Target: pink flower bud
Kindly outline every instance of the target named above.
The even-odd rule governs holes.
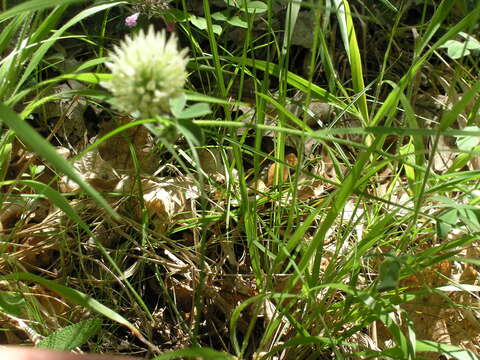
[[[138,17],[140,13],[138,12],[131,15],[126,18],[125,19],[125,24],[130,28],[136,26]]]

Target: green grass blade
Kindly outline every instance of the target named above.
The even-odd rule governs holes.
[[[451,13],[452,8],[455,4],[457,0],[444,0],[440,4],[429,23],[428,27],[425,33],[422,37],[420,42],[417,45],[415,52],[418,56],[423,51],[437,31],[439,30],[442,23]]]
[[[94,199],[100,207],[104,208],[109,214],[115,218],[119,218],[119,215],[115,212],[104,198],[89,184],[82,178],[69,162],[62,157],[56,152],[55,148],[51,145],[42,137],[27,123],[20,119],[18,115],[5,105],[0,104],[0,119],[11,129],[15,132],[17,137],[39,155],[51,163],[58,171],[63,173],[78,184],[83,191]]]
[[[323,101],[332,105],[337,108],[342,110],[356,117],[361,117],[355,106],[351,104],[346,104],[331,93],[326,90],[291,72],[287,72],[286,76],[288,84],[306,93],[311,92],[312,97]],[[241,57],[227,56],[225,59],[232,62],[252,67],[262,71],[268,71],[270,75],[278,77],[280,76],[281,71],[280,67],[276,64],[269,63],[265,61],[254,59],[256,60]]]
[[[19,90],[22,85],[30,75],[37,67],[44,58],[47,52],[56,41],[61,37],[63,33],[71,27],[84,19],[97,13],[111,8],[126,2],[120,1],[118,2],[108,3],[92,7],[85,10],[78,14],[70,20],[53,34],[48,40],[41,44],[39,48],[35,52],[32,56],[30,61],[21,78],[19,79],[15,93]]]
[[[26,12],[30,12],[37,11],[54,7],[60,5],[65,5],[79,2],[83,2],[86,0],[30,0],[32,1],[25,2],[10,9],[1,14],[0,15],[0,23],[8,19],[19,15]]]
[[[432,341],[426,340],[417,340],[415,346],[416,344],[416,351],[419,352],[427,351],[445,355],[460,360],[480,360],[480,356],[479,356],[471,351],[447,344],[443,344]]]
[[[284,39],[282,47],[282,56],[286,56],[288,52],[288,48],[290,47],[290,43],[298,16],[300,9],[302,0],[295,1],[291,1],[288,3],[285,21],[285,26]]]
[[[0,276],[0,280],[27,281],[35,282],[52,290],[63,296],[74,303],[84,307],[104,316],[109,319],[129,328],[135,335],[140,334],[137,328],[122,316],[118,314],[118,313],[107,307],[88,295],[79,291],[63,285],[61,285],[54,281],[42,278],[43,277],[28,273],[19,272]]]
[[[361,94],[358,100],[358,106],[361,113],[364,126],[369,126],[369,114],[367,104],[365,86],[363,78],[362,62],[352,17],[348,1],[343,0],[343,11],[338,11],[337,15],[341,24],[344,24],[347,34],[344,45],[347,50],[347,52],[351,68],[353,87],[356,94]]]

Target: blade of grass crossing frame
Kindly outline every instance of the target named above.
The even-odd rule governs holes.
[[[8,19],[19,15],[26,12],[38,11],[43,9],[52,8],[59,5],[65,5],[78,2],[85,2],[85,0],[30,0],[32,1],[25,2],[14,7],[9,9],[2,14],[0,14],[0,23]]]
[[[293,33],[298,16],[302,0],[298,0],[294,1],[290,1],[288,4],[286,16],[285,21],[285,30],[282,48],[282,56],[286,56]]]
[[[69,162],[62,157],[56,152],[55,148],[42,137],[27,123],[19,118],[19,116],[4,104],[0,104],[0,119],[11,129],[15,132],[17,137],[39,155],[51,163],[59,171],[63,173],[78,184],[82,190],[94,199],[98,205],[105,209],[114,218],[120,217],[111,207],[105,199],[88,183],[82,179],[82,178]]]
[[[439,29],[441,24],[445,19],[445,18],[451,14],[451,10],[457,0],[443,0],[435,12],[432,18],[429,22],[426,32],[422,35],[421,41],[419,41],[415,50],[415,54],[418,56],[424,50],[428,43],[434,35]]]
[[[126,2],[120,0],[119,2],[115,2],[96,6],[89,8],[81,12],[74,17],[59,29],[55,31],[53,35],[49,39],[43,43],[39,47],[32,56],[31,61],[30,61],[21,78],[18,82],[15,92],[17,92],[25,81],[44,58],[46,53],[50,48],[61,36],[64,32],[72,26],[76,24],[84,19],[97,13],[108,9]]]
[[[0,280],[32,281],[48,288],[58,293],[74,303],[89,309],[108,318],[109,319],[127,327],[136,335],[141,335],[137,328],[122,316],[117,313],[86,294],[71,288],[33,274],[20,272],[0,276]]]
[[[400,93],[403,91],[410,81],[412,81],[416,74],[421,68],[425,62],[433,53],[437,49],[448,40],[452,38],[462,31],[476,22],[480,16],[480,1],[475,10],[471,12],[459,22],[455,25],[449,28],[447,32],[429,48],[429,50],[411,66],[409,70],[400,80],[393,90],[379,109],[372,120],[370,126],[376,126],[388,114],[395,109],[400,97]]]
[[[0,183],[2,185],[20,184],[31,187],[39,194],[45,195],[48,199],[67,215],[87,233],[92,239],[102,254],[107,260],[118,275],[122,279],[126,286],[131,292],[133,296],[139,305],[152,320],[153,318],[148,308],[143,300],[135,290],[128,280],[124,278],[124,274],[115,261],[110,255],[103,245],[96,238],[88,226],[76,212],[65,198],[57,191],[45,184],[34,180],[11,180]]]
[[[333,223],[344,206],[349,196],[356,189],[357,179],[361,177],[362,172],[368,161],[370,154],[381,146],[383,142],[383,136],[378,136],[373,139],[373,142],[365,152],[361,153],[351,171],[345,178],[341,186],[335,194],[336,196],[332,208],[328,211],[312,241],[305,252],[303,257],[298,267],[301,273],[304,273],[315,255],[315,260],[311,280],[311,285],[317,284],[318,280],[320,265],[321,251],[326,233]],[[402,78],[397,86],[395,86],[372,120],[372,125],[374,126],[379,123],[382,118],[387,117],[386,127],[397,112],[396,108],[400,99],[400,95],[419,69],[427,59],[440,45],[460,32],[476,20],[480,14],[477,12],[469,14],[458,23],[450,28],[450,30],[437,41],[409,70]],[[299,276],[293,276],[286,289],[288,290],[299,280]],[[450,117],[447,114],[445,120],[441,121],[445,124],[449,122]],[[480,3],[476,8],[480,10]]]
[[[351,69],[354,92],[362,95],[358,98],[358,105],[362,118],[363,126],[369,126],[369,115],[367,105],[361,57],[354,26],[349,4],[347,0],[335,0],[335,5],[337,9],[337,17],[340,24],[340,28],[342,31],[342,38],[344,42],[345,49],[346,49]]]
[[[304,92],[310,92],[313,98],[321,100],[356,117],[360,117],[360,115],[354,104],[347,104],[326,90],[312,83],[298,75],[291,72],[287,72],[287,80],[288,84]],[[257,59],[253,60],[253,59],[230,56],[226,56],[225,59],[238,64],[242,64],[250,66],[262,71],[268,71],[270,75],[278,77],[280,76],[280,68],[278,65]]]

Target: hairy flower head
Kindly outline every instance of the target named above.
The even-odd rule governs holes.
[[[186,65],[188,61],[187,54],[188,49],[178,50],[177,39],[173,33],[167,40],[166,31],[156,32],[152,25],[145,34],[142,29],[137,35],[128,36],[119,46],[115,46],[111,59],[106,65],[113,72],[110,80],[101,84],[114,94],[119,108],[136,116],[145,117],[152,117],[169,111],[169,99],[179,96],[187,79]]]

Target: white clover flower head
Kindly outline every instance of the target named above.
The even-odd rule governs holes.
[[[167,40],[166,31],[156,32],[151,25],[147,33],[142,30],[136,35],[128,36],[119,46],[115,46],[111,59],[106,65],[113,72],[110,80],[101,84],[110,90],[116,99],[120,110],[128,112],[137,117],[149,118],[169,112],[169,99],[179,96],[185,84],[187,76],[186,67],[188,60],[187,56],[188,49],[178,50],[177,39],[173,33]]]

